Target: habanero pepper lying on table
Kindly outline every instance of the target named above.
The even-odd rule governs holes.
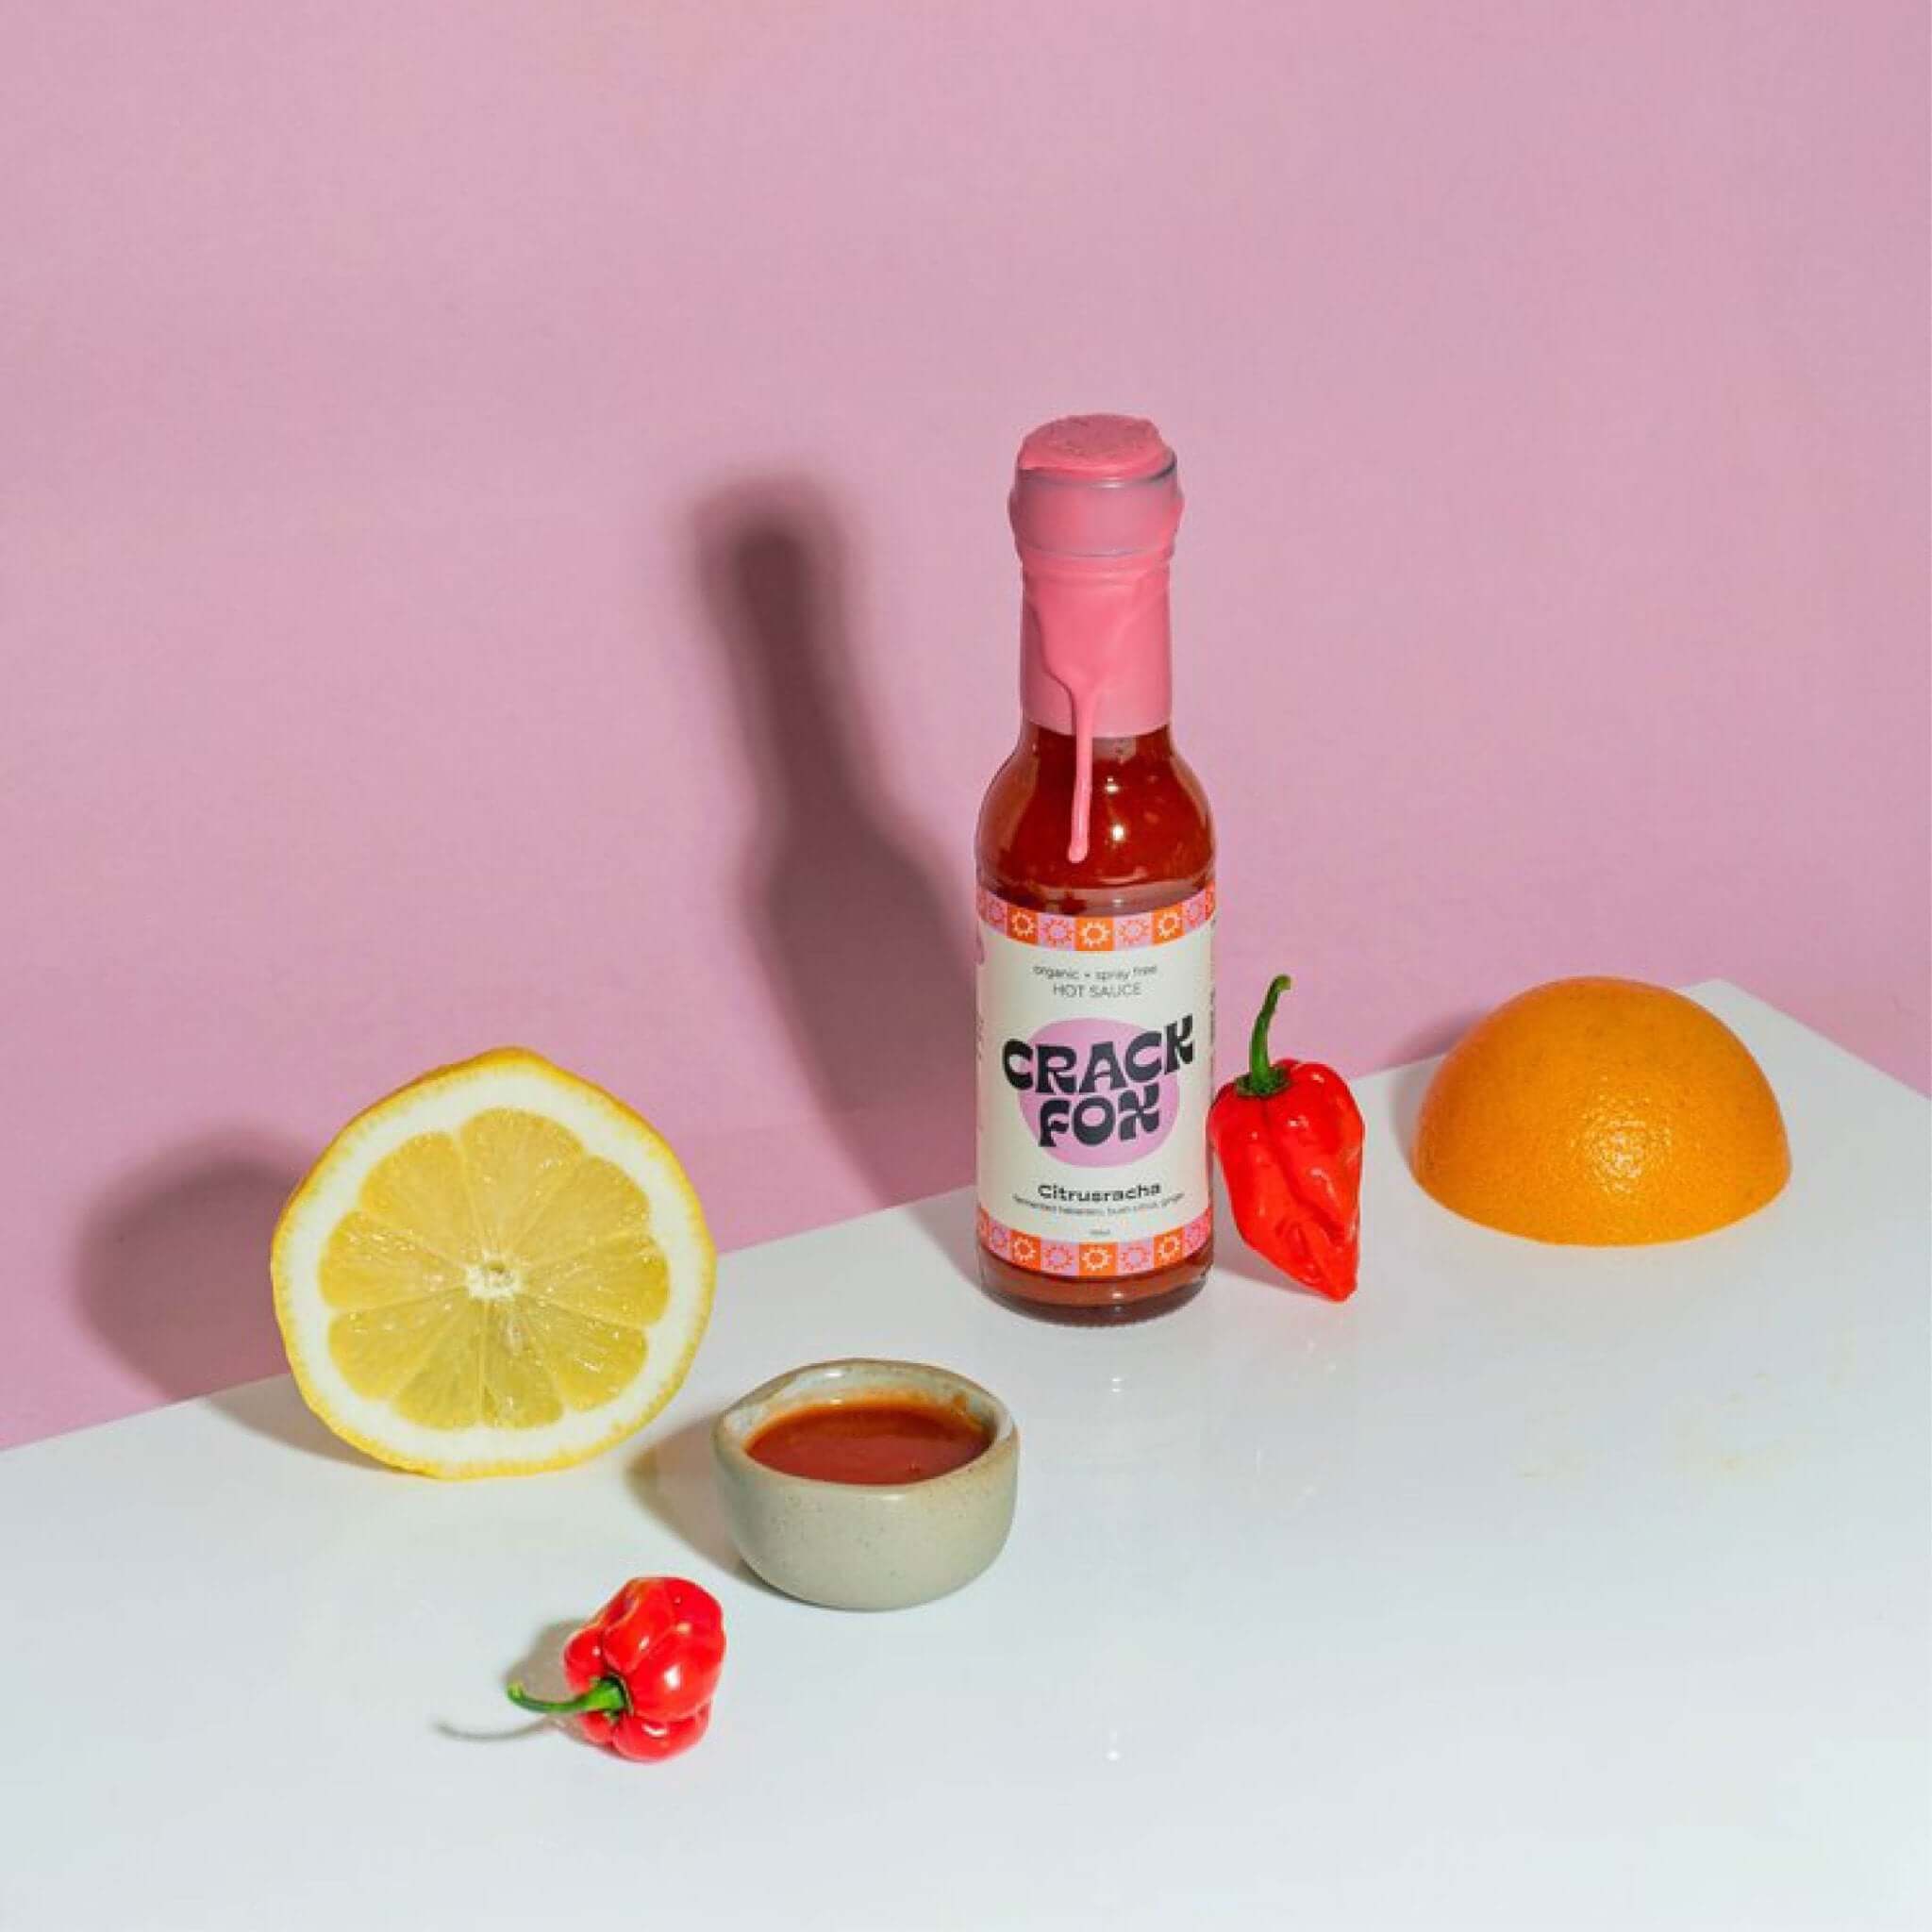
[[[564,1674],[574,1695],[570,1700],[549,1701],[529,1696],[519,1682],[508,1685],[508,1696],[522,1708],[541,1714],[576,1717],[584,1737],[627,1758],[644,1760],[666,1758],[697,1742],[707,1728],[725,1651],[722,1608],[709,1593],[692,1582],[677,1577],[644,1577],[628,1580],[594,1618],[573,1635],[561,1652]]]
[[[1208,1134],[1222,1164],[1236,1222],[1246,1243],[1294,1279],[1340,1302],[1357,1288],[1363,1122],[1348,1086],[1333,1069],[1314,1062],[1269,1059],[1269,1032],[1277,1004],[1292,981],[1281,974],[1272,982],[1252,1033],[1249,1073],[1221,1088],[1210,1110]]]

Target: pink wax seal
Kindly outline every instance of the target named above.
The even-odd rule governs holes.
[[[1024,441],[1017,464],[1020,472],[1112,481],[1148,479],[1172,469],[1175,458],[1154,425],[1145,419],[1108,414],[1062,417],[1034,429]]]
[[[1162,728],[1171,717],[1171,648],[1168,598],[1169,562],[1182,507],[1174,456],[1152,423],[1129,416],[1099,414],[1064,417],[1035,429],[1021,444],[1009,508],[1024,575],[1022,703],[1030,720],[1074,738],[1076,774],[1068,858],[1077,863],[1088,855],[1093,738],[1129,737]]]

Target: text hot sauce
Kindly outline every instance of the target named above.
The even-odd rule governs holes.
[[[1181,505],[1174,457],[1151,423],[1110,415],[1055,421],[1024,440],[1009,506],[1024,574],[1020,741],[986,792],[977,831],[978,1145],[977,1220],[982,1281],[999,1297],[1078,1321],[1129,1318],[1176,1306],[1198,1288],[1211,1262],[1212,1217],[1206,1119],[1212,1094],[1214,841],[1206,796],[1172,743],[1169,567]]]

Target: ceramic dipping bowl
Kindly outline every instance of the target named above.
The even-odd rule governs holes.
[[[1019,1449],[1018,1432],[1005,1405],[979,1385],[941,1368],[904,1361],[850,1358],[805,1366],[768,1381],[724,1410],[713,1426],[714,1459],[720,1495],[733,1539],[748,1565],[774,1587],[803,1600],[838,1609],[877,1610],[906,1607],[941,1596],[968,1583],[993,1562],[1007,1540],[1015,1508]],[[899,1485],[850,1484],[783,1473],[753,1458],[745,1445],[760,1429],[794,1410],[834,1403],[896,1399],[962,1408],[989,1435],[986,1449],[948,1473]]]

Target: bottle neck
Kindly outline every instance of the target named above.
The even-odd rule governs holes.
[[[1094,739],[1129,739],[1165,728],[1172,710],[1172,660],[1169,597],[1169,548],[1126,557],[1077,558],[1041,552],[1023,543],[1022,709],[1028,722],[1072,738],[1076,752],[1067,854],[1071,862],[1084,861],[1089,850]]]
[[[1172,654],[1168,561],[1165,557],[1095,564],[1084,559],[1028,560],[1023,575],[1021,703],[1025,719],[1070,737],[1132,738],[1165,726],[1172,717]]]
[[[1171,764],[1177,758],[1171,728],[1164,724],[1145,733],[1095,737],[1091,750],[1092,770],[1096,778],[1120,773],[1124,768],[1156,762]],[[1076,759],[1075,741],[1070,734],[1023,716],[1016,750],[1021,758],[1031,760],[1038,770],[1040,783],[1057,790],[1073,782]]]

